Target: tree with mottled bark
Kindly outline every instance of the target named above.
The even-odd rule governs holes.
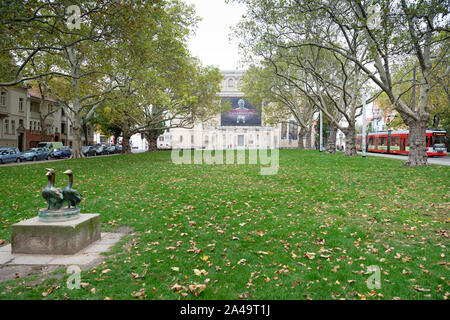
[[[242,90],[254,105],[261,109],[264,109],[264,119],[266,123],[275,124],[283,122],[292,116],[296,121],[299,126],[298,137],[298,149],[311,149],[311,132],[313,124],[313,117],[316,110],[314,106],[305,95],[289,82],[275,73],[270,64],[266,66],[251,66],[246,72],[243,77],[244,84]],[[306,147],[304,144],[303,137],[307,135]]]
[[[410,147],[407,166],[426,166],[427,162],[425,132],[429,116],[429,107],[430,91],[436,84],[433,74],[439,69],[432,67],[439,65],[444,53],[448,51],[450,45],[449,38],[448,18],[449,8],[441,1],[417,1],[399,0],[367,1],[353,0],[349,1],[327,0],[295,0],[291,1],[275,0],[260,1],[250,0],[236,0],[248,4],[251,17],[244,21],[245,26],[257,26],[260,21],[268,20],[275,23],[265,26],[267,40],[272,42],[281,38],[290,40],[296,48],[311,46],[324,49],[351,61],[381,90],[385,92],[391,102],[409,128],[409,143]],[[419,96],[414,110],[404,97],[404,93],[392,77],[393,66],[401,63],[407,58],[412,58],[417,65],[423,81],[415,83]],[[359,51],[355,51],[351,40],[357,37],[366,44],[360,47]],[[361,60],[360,56],[362,51],[367,51],[368,60]],[[445,73],[450,73],[447,67]]]

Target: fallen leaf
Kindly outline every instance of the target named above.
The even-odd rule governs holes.
[[[307,252],[304,254],[304,258],[305,257],[311,260],[315,258],[315,253]]]
[[[188,286],[188,290],[192,293],[197,297],[206,289],[206,284],[197,284],[195,283]]]

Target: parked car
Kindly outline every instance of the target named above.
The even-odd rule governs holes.
[[[95,147],[96,155],[107,155],[108,153],[107,146],[103,145],[98,145],[96,146]]]
[[[63,148],[58,148],[53,150],[50,154],[51,157],[54,158],[60,159],[63,158],[70,157],[72,153],[72,150],[68,147],[61,147]]]
[[[118,147],[117,145],[112,145],[108,147],[107,146],[107,150],[109,154],[117,154],[121,152]]]
[[[22,155],[22,160],[31,161],[44,160],[49,160],[50,158],[50,150],[46,148],[32,148],[25,150]]]
[[[37,144],[37,148],[46,148],[50,150],[58,149],[63,147],[63,143],[61,142],[40,142]]]
[[[22,154],[19,150],[18,148],[14,148],[11,147],[7,148],[0,148],[0,164],[11,162],[21,162],[22,158]]]
[[[82,146],[82,151],[84,155],[84,156],[88,157],[89,156],[94,156],[96,155],[96,151],[94,147],[92,146]]]
[[[122,151],[122,145],[121,144],[117,144],[116,147],[117,153],[121,153]]]

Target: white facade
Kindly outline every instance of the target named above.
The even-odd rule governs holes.
[[[274,126],[265,125],[263,118],[260,126],[221,126],[221,114],[217,114],[215,117],[207,122],[200,122],[195,124],[192,129],[178,128],[173,128],[168,132],[166,131],[158,140],[158,148],[165,148],[184,149],[188,148],[197,149],[238,149],[243,148],[247,149],[270,148],[297,148],[298,144],[298,127],[292,123],[294,119],[287,119],[287,129],[281,124]],[[222,89],[218,96],[225,98],[243,97],[243,92],[241,91],[243,71],[232,70],[234,71],[222,71],[224,78],[221,85]],[[312,142],[314,145],[314,130],[312,130]],[[306,136],[303,141],[306,142]]]

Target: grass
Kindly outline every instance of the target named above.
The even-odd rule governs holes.
[[[0,299],[305,299],[446,299],[449,291],[448,252],[449,192],[450,168],[442,166],[419,168],[402,167],[402,161],[375,157],[363,159],[324,154],[313,151],[281,150],[279,174],[261,177],[258,165],[175,165],[170,162],[170,151],[64,161],[52,163],[57,173],[57,186],[66,185],[66,178],[60,173],[69,168],[74,172],[76,189],[85,196],[80,209],[85,213],[101,213],[103,231],[111,231],[120,226],[131,226],[133,232],[116,245],[99,266],[81,273],[82,288],[70,291],[66,285],[67,276],[38,283],[22,278],[0,283]],[[11,224],[37,215],[37,210],[46,204],[39,193],[46,183],[45,168],[50,164],[40,163],[26,166],[0,167],[0,238],[9,242]],[[381,288],[368,289],[366,281],[373,275],[367,268],[372,265],[380,267]]]

